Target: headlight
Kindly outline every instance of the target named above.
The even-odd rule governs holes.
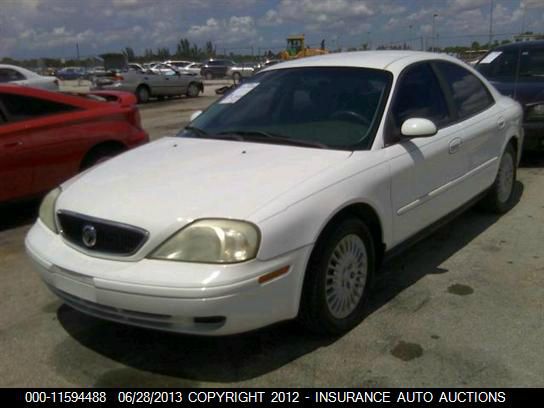
[[[44,224],[53,232],[58,233],[55,218],[55,205],[56,201],[62,190],[58,187],[47,194],[43,200],[40,207],[39,212],[39,217]]]
[[[150,258],[168,260],[209,263],[234,263],[246,261],[255,257],[258,250],[260,235],[257,227],[250,223],[242,221],[215,219],[197,221],[185,227],[165,242],[152,254]]]

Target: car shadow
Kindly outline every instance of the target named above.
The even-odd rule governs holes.
[[[38,198],[33,200],[6,204],[0,204],[0,232],[3,231],[16,228],[33,223],[38,216],[40,201]]]
[[[137,377],[139,386],[155,386],[164,385],[164,376],[159,380],[145,373],[138,376],[134,369],[170,377],[171,385],[194,387],[203,382],[231,383],[252,379],[273,371],[307,354],[336,342],[339,338],[322,337],[306,332],[294,322],[286,322],[245,334],[222,337],[201,337],[153,331],[100,320],[81,313],[63,304],[57,311],[58,321],[74,340],[92,351],[124,365],[127,369],[109,371],[97,377],[94,386],[130,386]],[[441,265],[449,258],[472,241],[501,218],[496,215],[483,213],[476,209],[470,209],[385,264],[377,278],[367,305],[367,316],[384,306],[403,291],[427,275],[448,273]],[[515,193],[518,202],[523,192],[523,184],[517,181]],[[66,364],[63,346],[59,346],[58,364]]]

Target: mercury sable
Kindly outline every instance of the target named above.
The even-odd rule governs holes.
[[[520,104],[498,93],[478,72],[454,58],[431,53],[382,51],[335,54],[296,60],[268,67],[217,101],[203,113],[193,115],[192,122],[175,137],[166,137],[96,166],[50,192],[42,203],[39,218],[26,237],[26,248],[47,286],[66,303],[88,314],[133,325],[193,334],[220,335],[247,331],[295,317],[313,331],[335,335],[351,329],[362,320],[365,299],[383,256],[404,246],[456,211],[478,200],[483,207],[502,214],[515,204],[513,191],[523,139]]]

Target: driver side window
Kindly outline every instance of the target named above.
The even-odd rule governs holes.
[[[438,128],[442,127],[452,121],[445,98],[436,76],[428,63],[423,63],[406,69],[400,78],[388,118],[387,143],[389,145],[400,141],[400,130],[404,121],[411,118],[424,118],[433,121]]]

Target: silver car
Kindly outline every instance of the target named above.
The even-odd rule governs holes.
[[[242,78],[250,77],[254,74],[255,70],[254,64],[250,63],[238,63],[233,66],[230,69],[229,73],[232,78],[236,81],[238,81]]]
[[[0,64],[0,83],[11,83],[19,85],[40,88],[48,90],[55,91],[59,89],[59,82],[57,78],[49,76],[45,76],[39,75],[27,69],[17,66],[5,64]]]
[[[135,94],[139,103],[145,103],[152,97],[159,97],[185,95],[189,97],[197,97],[204,89],[202,78],[199,76],[184,74],[176,71],[171,75],[162,74],[149,71],[143,71],[131,70],[124,72],[118,73],[112,76],[96,78],[91,88],[93,90],[117,90],[131,92]]]

